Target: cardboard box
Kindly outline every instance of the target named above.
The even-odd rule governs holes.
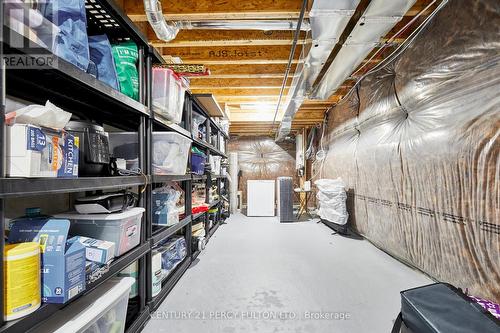
[[[6,154],[7,166],[7,175],[11,177],[45,177],[74,178],[78,176],[79,144],[79,138],[68,133],[26,124],[15,124],[7,127],[7,150]]]
[[[38,217],[36,218],[25,218],[14,221],[11,225],[11,230],[9,234],[9,243],[31,242],[31,241],[40,243],[41,257],[42,297],[42,301],[46,303],[65,303],[86,289],[85,278],[85,248],[80,242],[67,242],[67,239],[70,226],[70,220],[56,219],[44,217]]]
[[[90,261],[96,262],[101,264],[105,264],[114,258],[115,248],[115,243],[110,241],[98,240],[97,239],[80,236],[75,236],[68,241],[71,242],[77,241],[86,247],[86,259]]]

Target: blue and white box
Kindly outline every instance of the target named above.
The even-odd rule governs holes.
[[[19,219],[12,223],[8,241],[9,243],[32,242],[36,242],[40,243],[41,257],[42,301],[46,303],[57,303],[61,304],[65,303],[85,290],[86,285],[85,274],[85,248],[80,242],[67,242],[70,225],[70,220],[40,217],[36,218]]]
[[[86,247],[86,259],[90,261],[96,262],[102,264],[106,264],[114,258],[115,248],[115,243],[108,241],[100,240],[92,238],[80,236],[75,236],[70,239],[69,242],[77,241]]]
[[[7,127],[7,150],[6,154],[7,164],[7,175],[11,177],[43,177],[76,178],[78,174],[79,146],[79,138],[68,133],[26,124],[15,124]]]

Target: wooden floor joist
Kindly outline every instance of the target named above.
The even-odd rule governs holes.
[[[161,3],[163,12],[167,19],[177,21],[219,20],[236,19],[283,19],[298,18],[302,1],[300,0],[282,0],[278,1],[260,0],[235,1],[233,0],[224,1],[204,0],[185,0],[181,1],[173,0],[162,0]],[[134,21],[145,21],[146,19],[142,0],[122,0],[124,3],[124,8],[129,17]]]
[[[240,135],[260,134],[267,135],[278,128],[279,122],[273,124],[268,120],[275,112],[267,105],[259,109],[259,103],[273,105],[277,104],[295,31],[280,31],[188,29],[181,29],[176,38],[169,42],[159,40],[147,21],[144,11],[143,0],[115,0],[144,33],[154,46],[169,60],[171,56],[181,58],[185,64],[204,64],[210,71],[210,76],[191,78],[191,92],[196,93],[213,93],[220,105],[225,105],[237,121],[231,124],[231,132]],[[160,0],[166,20],[170,21],[245,20],[297,20],[303,0]],[[358,68],[362,68],[355,77],[359,76],[375,66],[396,47],[403,43],[424,17],[422,17],[406,31],[394,38],[390,38],[429,4],[433,0],[417,0],[413,6],[380,42],[384,51],[372,59],[371,55],[380,48],[374,48]],[[304,127],[310,127],[322,122],[325,112],[351,90],[355,80],[347,79],[328,100],[305,100],[297,112],[292,123],[292,130],[296,131]],[[311,44],[311,36],[303,31],[300,35],[296,52],[293,58],[290,74],[285,86],[285,99],[295,77],[301,50],[307,51]],[[285,106],[282,102],[279,114],[281,117]],[[249,104],[256,104],[254,109]],[[430,14],[430,9],[424,15]],[[306,13],[306,20],[310,16]]]
[[[252,78],[240,79],[242,78],[220,79],[212,79],[209,77],[202,79],[192,78],[190,83],[191,89],[199,89],[222,88],[227,88],[242,87],[249,88],[254,87],[258,88],[267,87],[280,88],[283,82],[283,78],[275,78],[271,79],[267,78],[260,78],[256,79]],[[287,85],[290,86],[291,84],[292,78],[287,79]]]

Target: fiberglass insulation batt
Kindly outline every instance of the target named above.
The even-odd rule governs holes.
[[[500,2],[496,0],[451,0],[413,41],[408,48],[384,67],[365,77],[357,88],[328,113],[328,152],[324,165],[323,178],[342,178],[346,183],[352,205],[349,214],[357,230],[381,248],[438,279],[469,290],[473,294],[500,302],[499,139],[500,129]]]

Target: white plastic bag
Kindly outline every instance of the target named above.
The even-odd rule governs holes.
[[[318,189],[317,197],[319,204],[319,214],[321,218],[340,225],[345,225],[348,219],[348,215],[346,205],[347,196],[345,190],[345,185],[341,178],[335,179],[321,179],[316,181],[315,184]]]
[[[35,104],[24,107],[15,111],[10,112],[5,115],[7,124],[11,125],[15,123],[24,124],[28,124],[60,130],[66,126],[70,119],[72,114],[61,109],[47,100],[46,105],[41,105]]]

